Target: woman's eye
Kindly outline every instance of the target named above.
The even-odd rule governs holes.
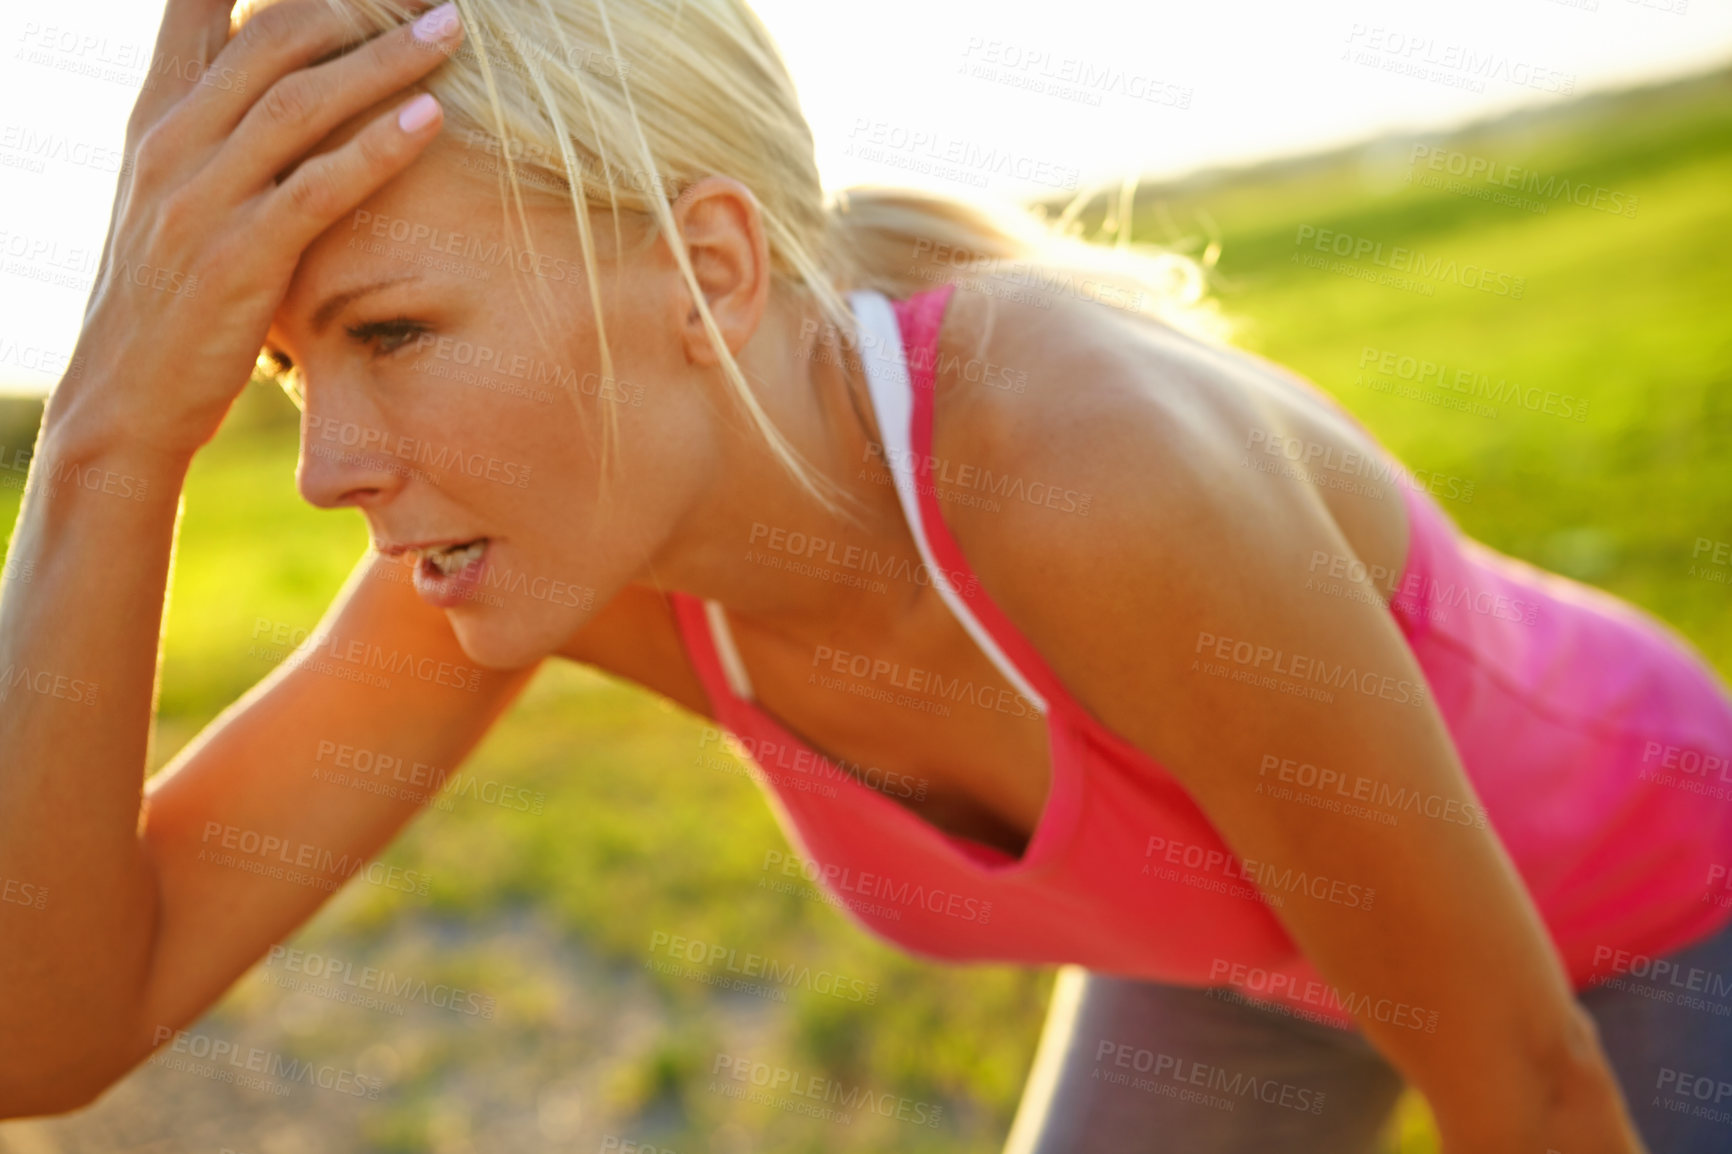
[[[397,319],[389,321],[370,322],[352,326],[346,330],[350,337],[369,347],[375,356],[387,355],[400,349],[428,331],[425,325],[403,319]]]

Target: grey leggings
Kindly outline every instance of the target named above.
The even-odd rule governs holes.
[[[1004,1154],[1264,1154],[1372,1154],[1404,1082],[1362,1036],[1212,992],[1107,976],[1068,966],[1061,970],[1033,1068]],[[1620,968],[1636,970],[1579,995],[1595,1021],[1638,1128],[1653,1154],[1707,1154],[1732,1150],[1732,939],[1731,928],[1666,957],[1673,967],[1654,974],[1647,959]]]

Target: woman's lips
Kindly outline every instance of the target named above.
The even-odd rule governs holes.
[[[442,608],[451,608],[476,599],[488,561],[491,543],[489,538],[479,538],[468,542],[436,549],[419,551],[413,578],[416,590],[423,600]]]

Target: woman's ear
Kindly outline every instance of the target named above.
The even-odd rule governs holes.
[[[685,243],[694,278],[731,354],[737,355],[760,324],[767,305],[771,277],[767,238],[761,212],[752,192],[736,179],[708,175],[685,189],[670,207],[676,228]],[[698,307],[676,263],[673,269],[679,291],[674,295],[686,315],[679,326],[689,362],[708,366],[720,363]]]

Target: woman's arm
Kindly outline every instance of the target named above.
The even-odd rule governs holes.
[[[40,438],[7,564],[9,571],[32,571],[30,582],[8,581],[0,600],[0,671],[6,676],[0,710],[0,875],[46,893],[40,910],[0,903],[0,1034],[14,1041],[0,1050],[0,1117],[77,1104],[116,1023],[130,1019],[147,973],[158,897],[150,863],[138,836],[140,795],[153,702],[159,628],[184,463],[139,451],[100,452],[66,447],[58,429]],[[103,478],[122,477],[142,501],[104,491]]]
[[[463,754],[522,678],[481,676],[474,693],[410,682],[370,695],[307,664],[281,670],[215,725],[140,807],[162,614],[181,486],[192,454],[207,441],[241,388],[305,244],[416,158],[437,130],[438,118],[407,131],[387,112],[338,149],[295,163],[343,120],[427,73],[454,42],[428,43],[399,28],[323,65],[308,66],[347,45],[349,33],[323,3],[287,3],[268,10],[227,41],[230,3],[170,0],[156,50],[166,60],[215,59],[200,81],[179,68],[152,74],[127,129],[127,155],[105,252],[70,369],[50,398],[8,560],[32,580],[6,582],[0,612],[0,874],[43,900],[0,907],[0,1115],[71,1107],[151,1049],[157,1027],[188,1021],[273,940],[311,912],[324,892],[284,890],[243,871],[193,864],[214,823],[296,836],[334,852],[372,853],[408,812],[307,784],[308,735],[384,744],[448,765]],[[354,580],[334,612],[338,627],[379,645],[461,660],[441,616],[390,582]]]
[[[1361,1016],[1362,1030],[1431,1104],[1448,1151],[1464,1153],[1632,1154],[1642,1150],[1587,1013],[1579,1006],[1537,910],[1493,829],[1421,819],[1392,827],[1324,814],[1258,790],[1268,758],[1291,758],[1474,807],[1478,801],[1404,637],[1368,582],[1363,601],[1303,594],[1304,566],[1315,553],[1353,555],[1316,488],[1287,478],[1247,481],[1232,455],[1192,450],[1151,451],[1163,435],[1133,420],[1094,422],[1087,455],[1052,429],[1044,445],[1024,445],[1016,469],[1096,494],[1087,519],[1020,510],[976,515],[967,549],[982,577],[1086,707],[1165,766],[1184,784],[1238,857],[1375,892],[1375,903],[1291,895],[1274,912],[1318,970],[1338,989],[1436,1010],[1435,1033]],[[1328,703],[1210,674],[1221,638],[1270,653],[1301,654],[1372,674],[1389,694],[1338,691]]]
[[[247,968],[313,914],[363,863],[378,853],[459,765],[532,674],[483,672],[469,664],[440,612],[419,601],[406,581],[379,579],[394,562],[370,554],[362,560],[312,638],[143,785],[163,570],[145,560],[170,534],[148,535],[142,512],[124,509],[105,536],[100,517],[59,518],[50,545],[15,544],[13,557],[38,557],[31,583],[9,588],[0,613],[0,660],[75,677],[95,696],[93,706],[17,686],[0,705],[0,873],[47,893],[41,910],[0,902],[0,1085],[0,1117],[64,1111],[85,1104],[214,1002]],[[356,790],[319,780],[358,749],[431,772],[407,775],[421,785],[400,795]],[[115,549],[135,549],[126,565],[114,566]]]

